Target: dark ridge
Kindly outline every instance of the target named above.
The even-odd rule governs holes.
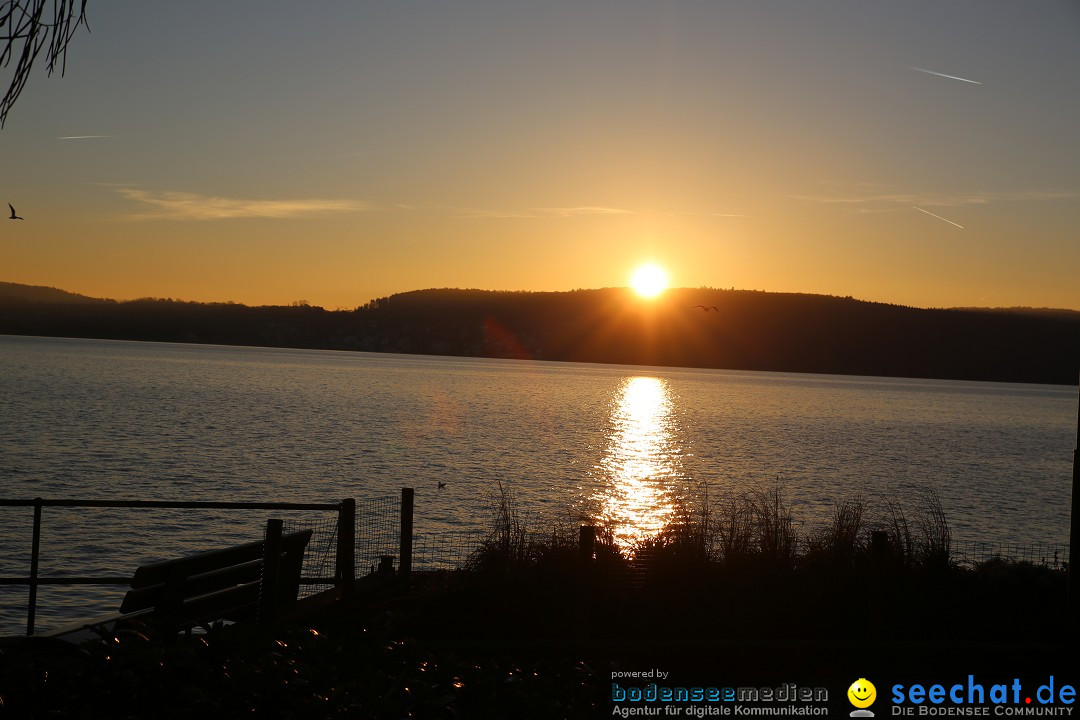
[[[0,302],[67,303],[91,303],[112,302],[104,300],[45,286],[36,286],[5,282],[0,282]]]
[[[332,311],[304,304],[252,307],[230,303],[202,303],[149,299],[121,302],[31,302],[0,296],[0,333],[15,334],[328,349],[558,361],[835,374],[1063,384],[1076,384],[1080,365],[1080,312],[1037,309],[923,309],[822,295],[710,289],[672,289],[653,301],[644,301],[624,288],[561,292],[524,292],[444,289],[419,290],[376,299],[356,309]],[[695,305],[718,308],[705,313]]]
[[[1080,311],[1074,310],[1050,308],[1017,307],[997,308],[985,308],[963,307],[953,309],[966,311],[1005,314],[1011,314],[1044,317],[1053,317],[1069,319],[1076,319],[1080,318]]]

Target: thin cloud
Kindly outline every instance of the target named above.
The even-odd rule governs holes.
[[[950,75],[918,67],[908,66],[908,69],[915,71],[932,75],[944,78],[956,80],[977,85],[982,85],[981,82],[957,76]]]
[[[279,219],[300,218],[354,212],[368,208],[363,203],[345,199],[305,199],[259,200],[219,197],[180,192],[164,192],[156,193],[128,188],[120,188],[117,192],[144,207],[145,211],[125,216],[130,219],[146,220],[157,219],[191,221],[248,218],[268,218]]]
[[[520,210],[498,210],[464,209],[461,213],[466,217],[473,218],[496,219],[504,218],[527,219],[553,218],[558,219],[597,216],[608,216],[636,214],[634,210],[597,206],[581,206],[577,207],[535,208]]]
[[[1028,191],[1020,191],[996,193],[987,193],[988,198],[996,201],[1049,202],[1063,200],[1075,200],[1080,199],[1080,190],[1030,190]]]
[[[794,196],[794,199],[807,202],[840,205],[871,205],[902,206],[909,207],[917,204],[942,207],[953,207],[988,204],[987,198],[982,195],[929,195],[905,193],[869,193],[865,194],[851,194],[812,196]]]
[[[750,215],[739,213],[710,212],[704,211],[699,212],[691,211],[673,211],[669,212],[656,213],[669,217],[708,217],[731,218],[743,218],[750,217]]]
[[[926,214],[943,221],[955,226],[956,228],[964,229],[964,227],[959,224],[941,216],[916,206],[911,206],[915,209]]]
[[[539,216],[534,214],[530,214],[523,211],[516,212],[512,211],[488,210],[476,209],[461,209],[455,211],[463,217],[473,219],[515,219],[534,218]]]
[[[113,135],[85,135],[81,136],[65,136],[56,138],[59,140],[78,140],[83,139],[106,138],[113,138],[119,136]]]
[[[538,208],[537,212],[543,216],[564,218],[575,217],[603,215],[621,215],[634,214],[634,211],[624,209],[616,208],[593,206],[586,206],[582,207],[548,208]]]
[[[472,208],[456,209],[462,217],[486,219],[568,219],[586,217],[593,217],[637,215],[653,215],[667,217],[704,217],[727,218],[743,218],[751,216],[741,213],[701,211],[683,211],[656,209],[631,209],[600,206],[578,206],[574,207],[558,207],[530,208],[519,210],[489,210]]]
[[[796,200],[812,203],[849,206],[860,212],[887,211],[919,206],[940,207],[961,207],[983,205],[1001,202],[1046,202],[1080,199],[1080,190],[1035,190],[991,191],[968,194],[935,194],[884,192],[874,189],[868,189],[863,192],[849,190],[834,194],[790,196]]]

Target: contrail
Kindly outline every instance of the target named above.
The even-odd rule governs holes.
[[[911,206],[915,209],[939,219],[949,223],[961,229],[965,229],[962,226],[952,221],[916,206]]]
[[[910,66],[908,66],[908,69],[933,75],[945,78],[951,79],[979,85],[983,84],[980,82],[956,76],[949,75],[921,68]]]
[[[84,139],[99,138],[108,138],[117,137],[114,135],[86,135],[82,136],[67,136],[56,138],[62,140]]]

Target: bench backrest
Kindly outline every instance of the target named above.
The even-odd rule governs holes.
[[[120,609],[123,614],[151,609],[169,616],[171,622],[183,625],[218,618],[239,619],[253,615],[258,605],[265,543],[258,541],[234,547],[197,553],[179,558],[151,563],[138,568]],[[295,602],[298,590],[304,550],[312,534],[310,530],[281,535],[281,549],[278,559],[278,592],[274,605],[284,609]]]

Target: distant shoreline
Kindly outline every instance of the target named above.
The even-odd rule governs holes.
[[[16,334],[0,332],[0,337],[27,338],[47,340],[99,341],[123,343],[142,343],[168,345],[181,345],[198,347],[300,351],[308,350],[320,352],[369,354],[374,355],[398,355],[421,358],[440,358],[470,360],[507,360],[528,363],[546,363],[580,365],[594,365],[604,367],[648,368],[677,371],[713,370],[735,373],[775,373],[783,375],[800,375],[845,378],[947,382],[994,383],[1074,388],[1078,383],[1053,383],[946,378],[876,375],[848,375],[837,373],[810,373],[776,370],[756,370],[741,368],[723,368],[595,362],[568,360],[556,360],[483,356],[455,355],[432,353],[383,351],[297,346],[287,346],[163,340],[150,340],[80,336]]]
[[[329,310],[306,305],[260,306],[153,299],[117,302],[33,291],[20,296],[14,284],[0,284],[0,334],[452,356],[858,376],[1076,385],[1080,376],[1080,312],[1030,309],[988,310],[928,310],[827,296],[710,289],[673,289],[654,301],[642,301],[623,289],[582,290],[558,293],[525,293],[467,290],[424,290],[380,298],[354,310]],[[703,313],[696,305],[716,306],[718,311]]]

